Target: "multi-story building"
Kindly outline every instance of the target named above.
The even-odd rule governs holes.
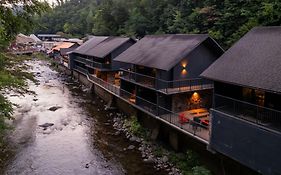
[[[208,110],[212,104],[213,82],[199,77],[200,74],[219,57],[223,54],[223,50],[212,38],[207,35],[201,34],[173,34],[171,35],[160,35],[146,36],[117,57],[114,61],[119,61],[131,65],[127,69],[123,68],[121,74],[121,83],[120,96],[141,109],[178,127],[194,135],[194,129],[196,125],[201,128],[197,135],[207,143],[209,139],[209,114]]]
[[[214,102],[211,111],[211,134],[209,146],[211,149],[224,154],[233,159],[263,174],[277,175],[281,173],[281,164],[280,160],[281,152],[281,102],[281,38],[281,27],[258,27],[253,29],[244,36],[227,51],[205,71],[203,72],[202,76],[214,81]]]
[[[135,40],[125,37],[101,36],[94,36],[75,50],[73,50],[70,56],[70,68],[93,77],[99,78],[106,82],[108,82],[116,85],[120,85],[119,72],[120,68],[126,68],[127,64],[117,62],[113,59],[126,50],[135,43]]]

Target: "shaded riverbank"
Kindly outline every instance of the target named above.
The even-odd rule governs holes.
[[[134,149],[130,150],[126,149],[133,143],[129,143],[125,136],[121,134],[115,135],[116,131],[111,125],[109,116],[110,112],[103,110],[103,103],[95,97],[89,97],[89,95],[81,92],[76,84],[59,75],[59,74],[48,67],[47,62],[41,61],[30,61],[31,70],[35,75],[39,83],[29,82],[29,90],[36,92],[21,96],[11,93],[8,95],[10,100],[19,106],[15,107],[14,120],[11,125],[15,127],[14,131],[9,137],[10,142],[17,150],[14,157],[8,164],[6,168],[6,174],[115,174],[135,174],[139,175],[158,174],[163,175],[168,173],[156,170],[151,163],[146,163],[142,161],[141,153]]]

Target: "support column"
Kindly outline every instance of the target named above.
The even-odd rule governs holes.
[[[178,134],[177,133],[173,131],[169,131],[169,142],[173,149],[177,151],[179,149],[178,146]]]

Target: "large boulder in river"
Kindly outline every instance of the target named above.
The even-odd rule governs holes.
[[[45,130],[49,127],[53,126],[55,124],[51,123],[44,123],[46,124],[38,125],[38,126],[43,128],[43,130]]]
[[[52,106],[54,107],[50,107],[48,110],[52,111],[56,111],[58,109],[63,107],[57,106]]]

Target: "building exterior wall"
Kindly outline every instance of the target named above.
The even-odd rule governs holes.
[[[196,93],[198,94],[199,99],[194,99],[194,98],[193,94],[196,92],[191,92],[185,93],[176,94],[172,95],[172,111],[176,112],[180,112],[184,111],[203,107],[208,109],[211,107],[212,103],[212,90],[206,90],[202,91],[197,91]]]
[[[179,62],[173,69],[173,78],[174,80],[183,79],[198,78],[202,72],[212,64],[218,57],[216,54],[203,44],[202,44],[195,49],[188,55]],[[186,65],[186,69],[184,71],[183,66],[184,65]]]
[[[111,57],[112,69],[115,70],[119,70],[121,68],[127,69],[130,68],[130,64],[120,62],[116,61],[114,61],[114,57],[115,58],[119,55],[126,50],[136,42],[133,40],[129,40],[117,49],[115,50],[111,53]]]
[[[211,126],[211,130],[210,147],[214,150],[223,154],[263,174],[268,175],[276,175],[281,174],[280,158],[281,156],[281,134],[278,132],[271,131],[264,128],[260,126],[254,124],[228,115],[213,109],[211,111],[212,119]]]
[[[68,65],[69,69],[73,70],[72,69],[74,68],[75,64],[74,58],[77,56],[73,53],[72,53],[70,54],[69,55],[69,61]]]
[[[107,82],[112,83],[110,84],[115,84],[115,72],[107,72]]]

